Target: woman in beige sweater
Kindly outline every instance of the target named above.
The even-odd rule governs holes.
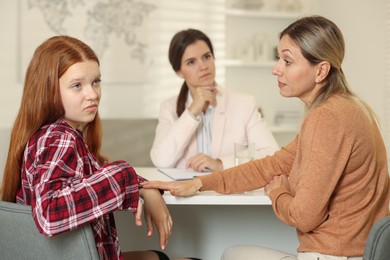
[[[259,247],[241,246],[226,249],[221,259],[300,259],[361,259],[369,232],[375,222],[389,214],[389,178],[385,146],[373,111],[350,90],[342,70],[341,65],[344,55],[344,40],[339,28],[332,22],[322,17],[314,16],[300,19],[293,23],[281,32],[278,50],[279,58],[272,72],[277,77],[280,94],[285,97],[297,97],[304,102],[307,112],[297,136],[293,141],[272,156],[257,160],[223,171],[215,171],[209,175],[183,182],[143,182],[144,188],[162,188],[177,196],[190,196],[199,191],[212,190],[222,193],[234,193],[252,190],[264,187],[271,200],[276,215],[285,223],[296,228],[300,244],[297,257],[280,252]]]

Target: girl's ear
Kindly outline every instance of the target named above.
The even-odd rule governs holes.
[[[325,80],[329,73],[331,66],[329,62],[327,61],[323,61],[318,64],[317,65],[318,69],[317,74],[315,81],[316,83],[320,83]]]

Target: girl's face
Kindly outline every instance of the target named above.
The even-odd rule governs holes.
[[[188,45],[183,54],[181,62],[181,69],[176,73],[185,80],[189,88],[193,88],[205,86],[213,86],[215,77],[215,69],[214,58],[207,44],[203,40],[199,40],[194,43],[189,45]]]
[[[101,95],[101,90],[100,86],[101,76],[99,66],[95,61],[87,61],[76,63],[69,67],[65,73],[59,78],[60,92],[62,101],[65,112],[64,119],[75,129],[88,123],[94,120],[98,110],[98,107]]]
[[[318,81],[319,71],[318,65],[312,65],[302,54],[301,50],[291,39],[288,35],[284,35],[279,42],[278,51],[279,59],[273,69],[272,74],[277,76],[278,80],[278,85],[280,90],[280,94],[285,97],[299,97],[306,105],[310,106],[316,97],[321,85],[315,82]]]

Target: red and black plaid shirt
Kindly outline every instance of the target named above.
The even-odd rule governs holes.
[[[34,220],[40,232],[49,237],[74,229],[87,223],[91,224],[99,254],[101,259],[120,259],[120,249],[114,219],[112,212],[116,210],[125,209],[136,211],[138,203],[138,184],[142,179],[126,161],[118,161],[100,166],[95,157],[89,150],[81,133],[71,127],[62,119],[52,124],[44,126],[31,137],[25,148],[21,173],[21,186],[17,193],[17,203],[32,206],[32,212]]]

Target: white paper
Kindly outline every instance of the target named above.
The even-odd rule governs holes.
[[[192,169],[169,168],[168,168],[159,168],[158,171],[159,171],[167,176],[172,179],[177,181],[184,180],[189,180],[194,178],[195,177],[210,174],[211,172],[212,171],[207,171],[199,172]]]

